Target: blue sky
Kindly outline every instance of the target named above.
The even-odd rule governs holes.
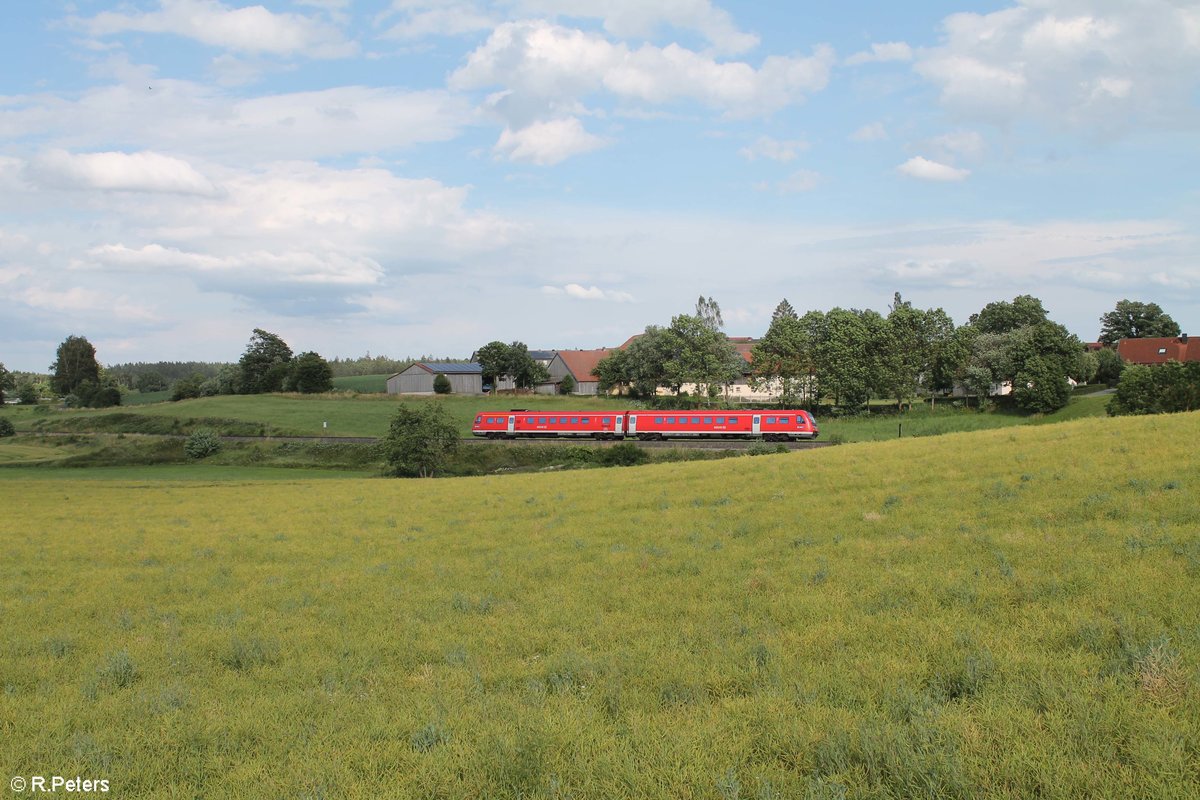
[[[533,348],[606,347],[692,308],[699,294],[717,299],[732,335],[762,335],[776,304],[785,297],[800,311],[841,306],[885,310],[896,290],[921,307],[943,307],[960,323],[988,302],[1030,292],[1084,340],[1097,336],[1100,316],[1122,298],[1156,301],[1194,333],[1200,317],[1200,0],[1027,0],[1000,2],[733,3],[710,0],[298,0],[251,5],[239,0],[47,1],[6,7],[0,51],[0,359],[11,369],[44,369],[67,334],[87,335],[103,362],[237,359],[255,326],[278,332],[295,348],[332,356],[466,354],[490,340],[523,340]]]

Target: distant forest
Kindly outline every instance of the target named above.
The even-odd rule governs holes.
[[[132,389],[137,387],[139,377],[149,374],[156,374],[162,377],[167,384],[199,374],[206,379],[217,377],[223,368],[236,366],[236,362],[163,361],[159,362],[133,362],[111,365],[105,368],[106,373],[124,387]],[[334,377],[341,377],[384,374],[390,375],[401,371],[417,361],[453,361],[466,359],[453,357],[436,357],[426,355],[397,359],[381,355],[373,356],[368,353],[356,358],[335,358],[327,360]]]

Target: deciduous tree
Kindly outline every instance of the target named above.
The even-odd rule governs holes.
[[[57,393],[63,396],[73,394],[85,381],[99,386],[100,380],[100,367],[94,346],[84,337],[71,335],[60,344],[57,350],[55,362],[50,366],[51,373],[51,388]]]
[[[458,446],[458,431],[439,402],[426,402],[399,408],[390,425],[388,434],[381,444],[386,460],[396,475],[431,477],[443,468]]]
[[[332,371],[328,363],[318,353],[309,351],[302,353],[294,358],[291,363],[285,385],[288,390],[303,393],[318,393],[331,391],[333,387],[333,380]]]
[[[1146,303],[1124,299],[1117,303],[1113,311],[1103,314],[1100,320],[1102,324],[1099,342],[1111,345],[1123,338],[1147,338],[1180,336],[1181,327],[1156,303]]]
[[[256,328],[239,362],[240,376],[239,394],[254,394],[281,391],[290,369],[293,353],[289,346],[276,334]]]

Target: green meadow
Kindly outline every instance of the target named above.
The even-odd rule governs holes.
[[[713,462],[447,480],[274,479],[245,472],[233,480],[186,480],[184,472],[50,480],[45,470],[8,468],[0,482],[0,769],[7,775],[58,775],[109,780],[113,797],[498,798],[1193,798],[1200,795],[1200,482],[1195,452],[1200,414],[1013,427]]]
[[[547,413],[563,410],[597,410],[620,411],[632,407],[628,399],[599,397],[523,396],[478,397],[472,396],[423,397],[333,393],[325,395],[278,394],[218,396],[173,402],[160,402],[98,410],[88,409],[66,410],[26,407],[9,408],[4,412],[19,431],[142,433],[186,433],[204,425],[232,435],[295,435],[349,437],[384,437],[399,405],[440,402],[465,436],[469,434],[474,416],[480,412],[500,412],[519,407]],[[1000,410],[981,413],[972,408],[957,408],[945,401],[932,408],[921,403],[905,414],[876,413],[844,418],[818,418],[822,438],[848,442],[884,440],[904,436],[928,436],[951,432],[991,429],[1105,415],[1106,396],[1075,396],[1067,407],[1053,414],[1033,417]]]

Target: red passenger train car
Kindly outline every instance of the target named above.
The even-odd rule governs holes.
[[[624,437],[625,413],[608,411],[531,411],[518,409],[505,412],[482,412],[476,416],[472,429],[473,435],[491,438],[545,438],[572,437],[606,439],[618,439]]]
[[[736,411],[659,410],[615,412],[597,411],[544,411],[512,410],[507,412],[482,412],[476,416],[472,429],[473,435],[490,438],[558,438],[565,437],[607,439],[637,438],[643,440],[658,440],[684,438],[725,439],[763,439],[767,441],[789,441],[799,439],[816,439],[820,433],[817,423],[809,412],[802,410],[758,410]]]

